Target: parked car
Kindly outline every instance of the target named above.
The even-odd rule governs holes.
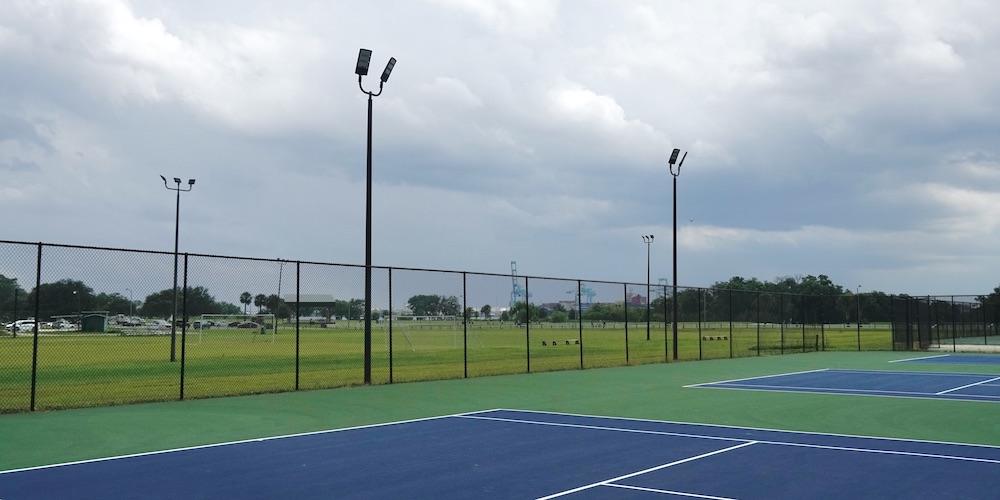
[[[260,328],[261,326],[260,324],[250,321],[246,322],[242,322],[238,323],[237,328],[256,329]]]
[[[119,325],[127,327],[133,327],[142,326],[144,323],[142,319],[137,317],[129,317],[119,321]]]
[[[166,329],[170,327],[170,323],[168,321],[160,319],[154,319],[146,323],[146,326],[155,329]]]
[[[17,320],[8,324],[4,325],[7,330],[13,332],[19,332],[30,331],[35,328],[35,319],[26,319],[24,320]]]
[[[57,329],[62,330],[75,328],[75,325],[71,322],[65,319],[60,319],[52,322],[51,326],[53,329]]]

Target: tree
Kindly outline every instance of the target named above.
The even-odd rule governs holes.
[[[247,307],[251,304],[252,300],[252,295],[246,291],[241,294],[239,299],[240,303],[244,305],[244,314],[247,314]]]
[[[107,311],[112,315],[119,314],[129,314],[135,305],[122,295],[118,293],[100,293],[95,297],[94,304],[94,310]]]
[[[257,307],[257,313],[259,314],[261,313],[261,309],[266,303],[267,297],[263,294],[259,294],[254,297],[253,305]]]
[[[480,312],[485,319],[490,319],[491,310],[491,306],[488,304],[486,304],[481,307]]]
[[[63,279],[53,283],[47,283],[40,285],[39,289],[31,291],[26,298],[26,303],[34,304],[35,296],[39,293],[39,319],[48,318],[57,315],[75,315],[81,311],[94,309],[95,296],[92,288],[86,285],[82,281],[67,279]]]
[[[15,310],[18,316],[27,317],[24,313],[28,309],[25,303],[27,292],[21,288],[16,278],[8,278],[0,273],[0,319],[12,321],[20,318],[15,317]]]
[[[204,286],[188,287],[186,301],[188,318],[206,314],[236,314],[240,313],[240,308],[233,304],[217,301]],[[173,288],[156,292],[146,297],[140,309],[142,315],[149,317],[170,317],[173,313]],[[179,300],[178,308],[178,314],[184,314]],[[184,290],[178,290],[179,294],[184,294]],[[183,301],[183,295],[178,297]]]
[[[267,296],[265,305],[269,313],[274,314],[279,318],[286,319],[290,317],[290,309],[283,299],[281,299],[276,293],[271,295]]]
[[[426,295],[414,295],[408,299],[407,303],[415,316],[458,316],[461,312],[461,306],[456,296]]]
[[[569,318],[567,312],[563,311],[555,310],[548,316],[548,321],[555,323],[562,323],[566,322]]]

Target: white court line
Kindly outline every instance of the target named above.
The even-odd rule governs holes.
[[[499,409],[490,409],[454,414],[436,416],[348,427],[307,432],[248,439],[169,449],[105,457],[21,468],[5,470],[0,471],[0,475],[51,468],[90,463],[178,452],[240,444],[314,435],[388,426],[470,415],[478,413],[497,411]]]
[[[537,500],[546,500],[593,488],[599,486],[604,486],[613,482],[633,477],[689,462],[752,445],[758,443],[755,441],[750,441],[733,446],[664,464],[612,478],[575,488],[538,498]]]
[[[941,395],[946,394],[963,389],[995,381],[1000,380],[1000,376],[989,379],[953,388],[935,393],[937,395]],[[995,396],[985,396],[988,397],[997,397]]]
[[[706,499],[713,500],[737,500],[732,498],[690,493],[684,492],[651,488],[619,484],[603,484],[599,486],[612,487],[657,493]]]
[[[824,392],[800,390],[790,390],[765,388],[758,388],[758,386],[750,386],[742,387],[722,385],[714,386],[708,385],[697,388],[718,389],[740,391],[754,391],[799,394],[874,397],[916,399],[939,401],[952,401],[973,402],[993,404],[1000,403],[1000,400],[976,399],[987,396],[956,394],[952,394],[945,398],[935,397],[931,392],[923,396],[890,394],[880,394],[837,392]],[[957,444],[965,446],[983,446],[1000,448],[1000,446],[972,444],[968,443],[958,443],[940,442],[944,444]],[[876,436],[871,437],[879,439],[895,439],[893,438],[880,438]],[[907,439],[894,438],[900,440],[907,441]],[[923,442],[936,442],[925,440]]]
[[[705,426],[710,427],[729,429],[764,431],[779,433],[845,437],[849,438],[872,439],[907,442],[979,447],[993,449],[1000,449],[1000,446],[992,445],[929,440],[897,438],[866,435],[859,435],[790,430],[756,427],[736,426],[720,424],[636,418],[551,411],[503,408],[489,411],[505,411],[593,418],[600,418],[608,420],[618,420],[642,422]],[[941,398],[929,398],[940,402]],[[471,412],[465,415],[477,413],[487,413],[483,412]]]
[[[856,392],[881,394],[885,393],[892,394],[919,395],[928,396],[942,394],[942,393],[903,391],[872,389],[839,388],[812,386],[791,386],[777,385],[728,383],[716,385],[715,387],[748,388],[770,388],[791,390],[801,392],[805,392],[824,391],[818,393],[840,393],[853,394]],[[986,398],[992,396],[982,396]],[[996,396],[999,400],[1000,396]]]
[[[736,379],[717,381],[686,385],[682,387],[688,388],[711,384],[717,384],[742,381],[757,379],[801,374],[820,372],[829,370],[827,367],[822,369],[818,369],[801,371],[758,376]]]
[[[621,428],[602,426],[595,426],[584,424],[574,424],[538,421],[497,417],[492,417],[472,415],[455,415],[456,418],[487,420],[548,426],[578,428],[619,432],[696,438],[701,439],[736,441],[746,441],[745,439],[672,432]],[[820,449],[905,456],[977,462],[985,463],[1000,464],[1000,459],[989,459],[939,454],[863,448],[776,441],[759,439],[751,441],[754,443]]]
[[[958,377],[981,376],[991,377],[997,375],[996,373],[987,374],[983,373],[946,372],[916,371],[888,370],[867,370],[845,369],[829,369],[828,371],[836,373],[848,373],[871,374],[898,374],[912,376],[927,376],[950,377]]]
[[[929,359],[945,357],[951,356],[948,354],[943,355],[936,355],[920,357],[893,360],[887,361],[890,363],[906,362],[909,361]]]
[[[735,388],[759,388],[766,389],[770,388],[790,390],[796,392],[827,394],[833,393],[840,394],[854,394],[871,393],[876,395],[883,394],[890,395],[894,394],[930,396],[947,394],[952,391],[977,385],[984,382],[999,380],[1000,376],[996,378],[977,383],[969,384],[937,393],[870,389],[839,388],[835,388],[811,386],[789,386],[754,384],[728,384],[712,386],[724,388],[726,387]],[[996,399],[1000,400],[1000,396],[984,395],[956,394],[952,394],[951,397],[985,398]]]

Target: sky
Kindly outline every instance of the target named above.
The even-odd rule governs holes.
[[[986,1],[920,2],[835,1],[743,2],[469,0],[309,2],[106,0],[12,1],[0,13],[0,239],[173,250],[174,200],[158,176],[198,179],[181,201],[181,251],[349,263],[364,262],[365,100],[353,69],[360,46],[375,51],[365,85],[371,89],[389,56],[399,61],[374,106],[374,264],[507,273],[514,259],[521,274],[643,282],[647,273],[644,234],[652,234],[652,281],[671,276],[671,178],[665,163],[673,147],[689,152],[679,180],[679,284],[705,285],[737,275],[763,279],[821,273],[852,289],[923,294],[982,293],[1000,284],[1000,4]]]

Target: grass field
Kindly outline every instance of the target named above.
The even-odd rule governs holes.
[[[628,343],[623,323],[598,325],[584,322],[581,345],[576,343],[580,333],[575,323],[530,325],[530,337],[523,327],[470,325],[466,340],[461,325],[397,326],[393,330],[391,376],[394,382],[459,378],[476,376],[524,373],[535,372],[589,368],[658,363],[670,356],[664,323],[650,325],[650,340],[646,340],[646,323],[628,325]],[[181,362],[169,362],[170,336],[128,336],[108,335],[40,335],[38,348],[36,408],[45,409],[93,406],[178,399],[180,395]],[[284,325],[274,334],[260,335],[256,330],[214,329],[190,333],[185,346],[184,391],[186,399],[295,390],[296,384],[295,327]],[[705,323],[700,329],[695,323],[678,325],[678,358],[684,360],[742,357],[816,350],[858,350],[857,330],[851,327],[813,326],[785,326],[783,336],[779,325],[762,325],[759,334],[756,325],[735,324],[731,337],[728,323]],[[334,328],[302,327],[299,337],[298,385],[303,390],[363,384],[363,330],[358,323]],[[32,338],[0,337],[0,412],[27,411],[30,403]],[[373,336],[373,383],[382,384],[390,381],[390,355],[388,330],[380,325]],[[889,330],[869,328],[862,331],[861,350],[886,350],[892,348]]]
[[[500,407],[798,430],[1000,445],[1000,427],[995,425],[996,404],[985,402],[683,388],[690,384],[822,368],[1000,373],[1000,365],[924,365],[915,363],[889,364],[890,360],[921,355],[916,353],[872,352],[825,352],[787,355],[567,371],[285,393],[31,413],[0,415],[0,470],[49,463],[406,419]]]

